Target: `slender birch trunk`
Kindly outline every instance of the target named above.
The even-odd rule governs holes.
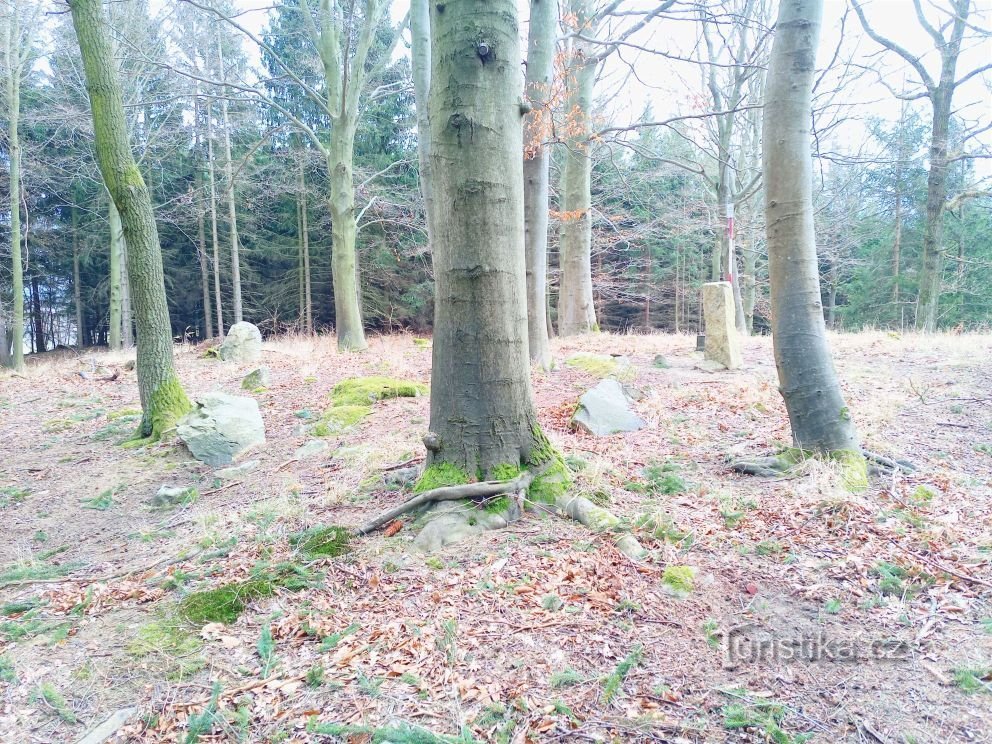
[[[99,0],[68,0],[84,67],[86,86],[91,105],[97,161],[107,188],[119,212],[129,257],[130,280],[137,324],[137,379],[143,414],[138,436],[157,438],[189,410],[190,404],[174,370],[172,334],[165,288],[160,245],[149,193],[133,156],[128,139],[120,82],[116,73]]]
[[[763,115],[763,158],[774,352],[780,385],[797,447],[822,453],[859,450],[858,436],[838,383],[826,337],[816,251],[812,197],[811,106],[816,54],[823,10],[823,0],[781,0],[769,67]]]

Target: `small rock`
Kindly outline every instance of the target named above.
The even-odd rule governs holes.
[[[235,457],[250,447],[265,443],[264,425],[257,402],[253,398],[233,396],[221,393],[208,393],[197,400],[194,409],[179,421],[176,432],[179,437],[187,446],[195,458],[212,466],[229,465]]]
[[[219,348],[220,358],[225,361],[246,362],[256,361],[261,355],[262,338],[259,329],[253,324],[243,321],[233,325],[229,330],[226,338]]]
[[[271,383],[271,374],[268,367],[263,366],[254,370],[244,378],[241,385],[242,389],[253,391],[268,388]]]
[[[415,482],[421,473],[421,468],[417,466],[397,469],[383,473],[383,481],[386,486],[392,488],[400,488]]]
[[[308,442],[297,449],[293,457],[298,460],[306,460],[320,455],[326,452],[328,448],[327,442],[317,439]]]
[[[259,464],[259,460],[250,460],[235,466],[219,470],[214,473],[214,476],[222,480],[232,480],[243,476],[257,468]]]
[[[136,360],[132,359],[128,359],[125,363],[123,367],[125,371],[129,372],[135,370],[136,366]]]
[[[606,379],[580,397],[578,408],[572,420],[572,427],[597,436],[606,436],[620,432],[638,431],[647,424],[630,410],[629,401],[620,382],[612,379]]]
[[[197,489],[193,487],[176,487],[163,485],[154,496],[150,499],[149,503],[154,507],[159,508],[187,505],[195,502],[199,495]]]
[[[668,362],[664,356],[659,354],[654,357],[653,364],[654,368],[664,369],[670,366]]]

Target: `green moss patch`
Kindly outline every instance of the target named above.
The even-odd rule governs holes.
[[[678,593],[688,594],[693,591],[696,570],[690,566],[676,565],[670,565],[665,568],[662,577],[662,583],[669,588]]]
[[[433,464],[427,468],[418,480],[413,489],[417,493],[448,486],[462,485],[471,482],[468,474],[453,464],[443,462]]]
[[[155,658],[165,663],[167,676],[171,680],[183,680],[206,667],[206,661],[199,655],[204,643],[186,628],[178,618],[170,617],[154,621],[141,626],[135,638],[128,644],[128,653],[137,658]]]
[[[830,453],[829,458],[840,465],[842,480],[848,491],[855,493],[866,491],[868,487],[868,470],[867,461],[861,453],[853,450],[838,450]]]
[[[251,601],[272,595],[274,591],[273,581],[264,579],[256,579],[248,581],[226,584],[213,589],[195,592],[188,595],[180,602],[178,609],[179,616],[190,623],[201,626],[213,622],[228,624],[234,623]]]
[[[305,557],[312,559],[328,557],[335,557],[350,552],[350,533],[346,528],[338,526],[313,527],[290,537],[290,544],[295,548]]]
[[[635,371],[630,364],[620,358],[608,355],[585,353],[578,353],[566,359],[565,364],[570,367],[581,370],[593,376],[600,378],[614,377],[619,380],[631,380],[635,375]]]
[[[331,403],[311,432],[316,436],[330,436],[355,425],[371,413],[373,404],[377,401],[401,397],[416,397],[427,393],[427,385],[392,378],[372,376],[346,379],[336,385],[331,394]]]

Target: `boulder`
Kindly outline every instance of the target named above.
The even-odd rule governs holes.
[[[259,460],[248,460],[238,465],[215,471],[214,476],[222,480],[233,480],[241,477],[247,474],[257,468],[259,464]]]
[[[239,362],[253,362],[260,358],[262,340],[260,331],[255,325],[243,321],[234,324],[229,330],[224,342],[218,347],[221,360]]]
[[[298,460],[305,460],[322,455],[328,450],[328,446],[326,442],[320,439],[316,439],[308,442],[297,449],[293,457]]]
[[[250,373],[244,378],[241,385],[242,389],[253,391],[268,388],[271,383],[271,374],[269,368],[265,366],[261,366]]]
[[[572,420],[572,427],[599,437],[621,432],[637,431],[647,424],[629,409],[629,401],[621,383],[612,379],[605,379],[581,396],[577,410]]]
[[[228,465],[240,454],[251,447],[265,442],[264,426],[257,402],[253,398],[232,396],[222,393],[208,393],[197,400],[193,410],[179,421],[176,434],[186,445],[195,458],[212,466]]]
[[[732,288],[730,282],[711,282],[703,285],[703,299],[705,323],[705,338],[704,359],[718,363],[729,369],[739,368],[743,363],[740,338],[735,325],[735,311]]]
[[[150,505],[156,508],[165,508],[177,506],[182,506],[191,504],[197,500],[199,494],[195,487],[175,487],[166,485],[162,485],[157,492],[149,501]]]

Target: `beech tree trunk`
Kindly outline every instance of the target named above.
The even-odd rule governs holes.
[[[525,90],[530,109],[524,118],[524,159],[523,166],[526,274],[527,280],[528,340],[530,360],[548,370],[552,364],[547,321],[547,255],[549,220],[550,150],[544,143],[551,132],[551,95],[558,9],[556,0],[531,0]]]
[[[334,127],[328,152],[327,164],[330,183],[330,209],[332,224],[332,255],[331,260],[335,307],[335,326],[339,349],[357,351],[367,348],[361,314],[358,290],[357,255],[356,239],[357,235],[353,173],[354,144],[356,121],[349,117],[342,117]]]
[[[429,0],[411,0],[410,15],[412,75],[414,88],[417,117],[419,172],[419,183],[424,203],[429,246],[433,247],[433,185],[431,173],[430,125],[428,112],[431,75],[430,22]]]
[[[34,350],[36,354],[47,350],[46,335],[44,324],[44,318],[42,313],[41,298],[39,282],[37,275],[32,275],[31,280],[32,314],[32,318],[34,330],[33,335]]]
[[[232,282],[232,304],[234,323],[243,322],[243,308],[240,269],[240,251],[231,145],[230,130],[230,124],[227,99],[222,97],[221,104],[223,129],[224,169],[229,223]],[[221,79],[225,79],[224,59],[220,36],[218,34],[218,57]]]
[[[566,73],[567,94],[565,151],[561,195],[561,213],[560,276],[558,310],[558,329],[561,336],[575,335],[598,329],[593,293],[591,267],[592,224],[591,217],[591,112],[597,64],[585,61],[594,56],[595,51],[590,43],[574,38],[571,43]],[[583,29],[588,20],[587,0],[572,0],[570,10],[576,28]]]
[[[530,389],[524,241],[520,53],[516,0],[450,0],[444,3],[431,3],[432,81],[430,100],[431,147],[436,209],[434,257],[436,288],[431,399],[431,428],[434,435],[428,464],[451,463],[473,477],[492,474],[494,467],[532,462],[544,439],[538,426]]]
[[[129,258],[130,280],[137,324],[137,379],[143,415],[139,430],[139,436],[157,438],[189,410],[190,404],[174,371],[172,334],[165,289],[160,245],[149,193],[134,158],[129,144],[120,83],[115,68],[99,0],[68,0],[84,67],[86,86],[92,110],[96,155],[103,179],[120,215]]]
[[[210,271],[206,247],[205,226],[205,210],[203,196],[203,172],[199,159],[202,155],[202,149],[200,127],[200,103],[198,95],[194,100],[195,113],[194,118],[194,150],[196,154],[195,185],[197,220],[197,241],[198,259],[200,267],[204,326],[204,339],[211,339],[213,335],[213,322],[210,293]]]
[[[21,248],[20,203],[20,154],[19,133],[20,81],[22,68],[21,35],[19,25],[19,0],[14,0],[11,4],[9,22],[6,26],[5,55],[7,77],[6,86],[8,109],[8,133],[10,236],[12,279],[12,308],[10,333],[13,338],[10,364],[16,371],[23,371],[25,366],[23,348],[24,326],[24,290]]]
[[[120,255],[121,277],[121,343],[123,348],[128,349],[134,346],[133,321],[133,309],[131,297],[126,245],[126,241],[122,237]]]
[[[310,256],[309,245],[309,234],[308,203],[304,171],[301,162],[300,171],[300,186],[301,190],[300,215],[300,225],[302,260],[304,308],[304,318],[307,335],[313,335],[314,331],[312,303]]]
[[[812,199],[811,104],[816,55],[824,0],[781,0],[769,67],[763,115],[763,158],[774,352],[780,385],[797,448],[824,453],[859,450],[858,437],[838,383],[826,337],[817,262]]]

